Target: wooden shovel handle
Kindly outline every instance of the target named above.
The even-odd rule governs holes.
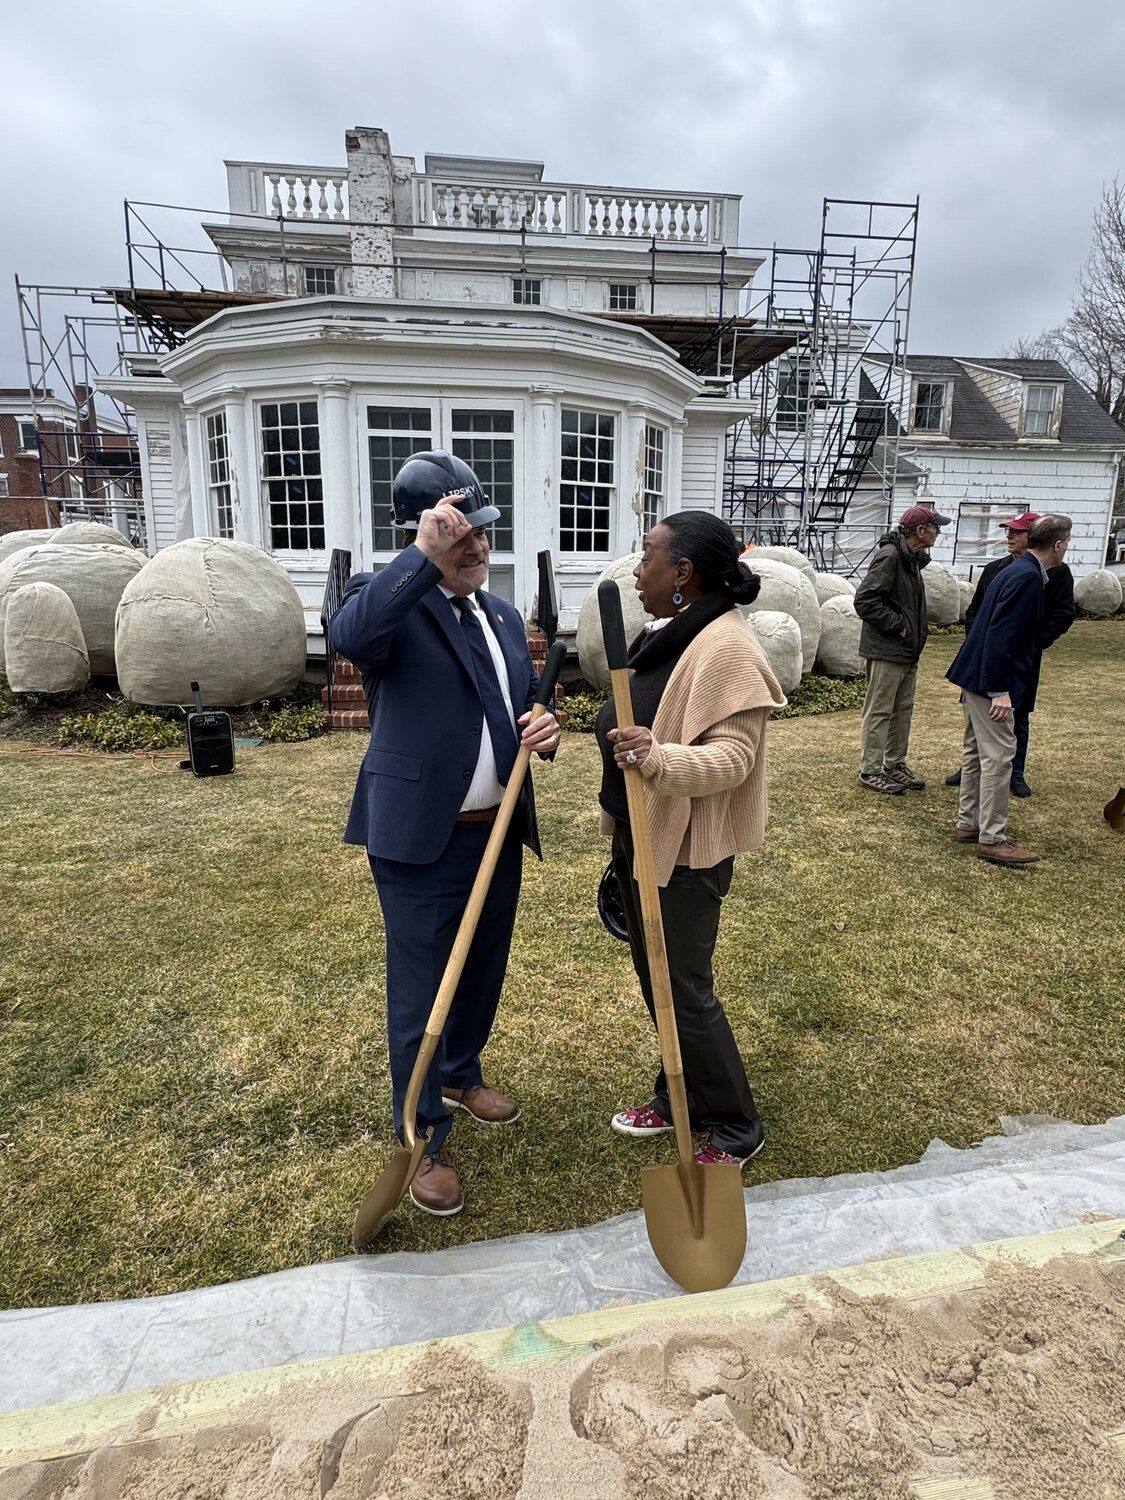
[[[413,1151],[416,1141],[417,1108],[423,1084],[443,1032],[508,830],[523,787],[532,752],[521,746],[506,787],[448,959],[443,977],[435,998],[408,1084],[403,1107],[403,1134],[406,1148]],[[550,649],[528,723],[533,723],[544,713],[552,700],[566,650],[560,641]]]
[[[634,852],[634,873],[639,892],[648,965],[660,1048],[680,1161],[686,1165],[692,1161],[693,1153],[682,1061],[669,974],[663,922],[653,856],[650,826],[641,773],[637,768],[625,766],[624,777]],[[603,638],[610,674],[618,728],[632,727],[634,722],[619,591],[616,582],[607,579],[598,586]]]

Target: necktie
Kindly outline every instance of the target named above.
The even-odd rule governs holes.
[[[514,726],[502,694],[493,659],[475,608],[469,599],[455,596],[451,602],[461,615],[464,637],[469,647],[474,673],[484,709],[497,769],[497,777],[501,785],[506,785],[515,763],[517,746]]]

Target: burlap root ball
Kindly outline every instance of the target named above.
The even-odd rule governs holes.
[[[1076,581],[1074,590],[1075,602],[1083,614],[1099,617],[1108,617],[1121,608],[1123,596],[1122,585],[1118,577],[1107,569],[1099,569]]]
[[[858,616],[851,596],[839,595],[826,601],[821,607],[821,633],[816,662],[816,670],[824,676],[849,679],[861,676],[865,667],[859,651],[862,622]]]
[[[134,549],[111,545],[89,545],[67,546],[46,544],[13,555],[0,566],[0,629],[11,593],[25,584],[45,581],[56,585],[68,595],[76,610],[88,653],[91,674],[98,675],[114,674],[114,620],[117,607],[127,586],[146,566],[146,557]]]
[[[118,679],[124,692],[136,702],[153,705],[188,704],[192,701],[191,681],[198,680],[206,705],[236,706],[288,693],[299,683],[306,663],[307,639],[302,603],[286,571],[268,555],[246,544],[210,538],[193,538],[175,544],[158,553],[123,593],[117,612],[116,645]]]
[[[763,545],[753,547],[743,554],[743,560],[748,562],[753,566],[756,561],[772,561],[781,562],[796,568],[812,581],[815,575],[815,569],[811,560],[795,548],[781,546]]]
[[[128,538],[115,528],[96,522],[72,522],[49,534],[50,545],[115,545],[132,549],[132,544]]]
[[[789,564],[758,556],[762,549],[742,555],[742,565],[758,574],[762,581],[758,597],[746,610],[751,612],[774,611],[791,615],[797,623],[801,635],[803,671],[811,672],[814,666],[820,631],[820,608],[811,578]]]
[[[76,691],[86,685],[90,675],[88,654],[77,612],[68,595],[55,584],[36,581],[14,589],[8,600],[4,623],[4,662],[9,684],[14,692],[52,694]]]
[[[945,565],[932,560],[922,570],[922,576],[925,587],[928,620],[931,625],[946,626],[957,623],[961,616],[961,601],[958,581]]]
[[[835,574],[818,572],[813,574],[813,583],[818,602],[822,606],[829,598],[842,597],[853,598],[856,590],[855,584],[851,580]]]
[[[802,643],[800,629],[795,619],[788,613],[771,610],[758,610],[747,615],[746,622],[761,646],[782,689],[787,695],[800,685],[802,674]]]
[[[577,627],[576,644],[582,673],[588,682],[602,690],[608,689],[610,681],[603,642],[596,583],[582,603]],[[639,554],[630,554],[611,563],[600,575],[598,582],[612,578],[620,592],[626,641],[629,645],[653,617],[645,612],[635,589],[634,571],[639,563]]]
[[[0,535],[0,563],[5,562],[18,551],[31,547],[42,545],[58,534],[58,530],[36,529],[26,529]]]
[[[969,580],[959,580],[958,585],[960,593],[960,603],[959,622],[963,623],[968,609],[974,596],[976,586],[974,582]]]

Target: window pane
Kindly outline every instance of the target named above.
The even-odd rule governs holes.
[[[490,542],[494,551],[505,552],[514,549],[513,513],[514,491],[514,439],[506,435],[513,431],[513,412],[453,411],[452,416],[453,431],[465,434],[454,438],[451,451],[472,467],[491,502],[500,509],[501,515],[491,530]]]
[[[326,544],[320,476],[321,458],[316,401],[303,400],[264,405],[260,410],[263,496],[268,503],[271,546],[278,551],[303,552],[324,550]],[[222,526],[230,498],[216,491],[213,502],[217,523]],[[225,415],[215,414],[222,417],[221,442],[226,450]]]
[[[391,503],[393,480],[403,463],[413,454],[430,450],[432,446],[430,412],[428,408],[372,407],[367,408],[369,467],[371,494],[373,546],[379,550],[394,550],[401,542],[404,534],[393,527]]]
[[[615,419],[611,414],[564,410],[561,444],[561,474],[559,504],[560,548],[564,553],[579,554],[603,553],[609,550],[611,514],[615,492],[613,482],[615,443]]]

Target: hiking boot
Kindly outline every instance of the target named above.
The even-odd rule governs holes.
[[[999,865],[1011,867],[1021,867],[1030,865],[1039,861],[1039,856],[1010,838],[1005,838],[995,843],[977,843],[977,854],[980,859]]]
[[[896,766],[884,768],[884,773],[887,778],[907,790],[920,791],[925,789],[926,782],[917,776],[907,764],[903,763]]]
[[[945,785],[951,787],[959,787],[961,784],[962,773],[960,768],[945,778]]]
[[[861,772],[858,777],[858,783],[863,787],[873,792],[891,795],[903,795],[905,787],[890,779],[886,773],[882,772],[865,773]]]
[[[1013,776],[1010,782],[1010,791],[1013,796],[1020,798],[1027,798],[1033,795],[1032,790],[1026,781],[1021,777]]]
[[[636,1137],[653,1136],[674,1130],[673,1125],[657,1112],[653,1105],[649,1105],[627,1109],[613,1116],[610,1123],[614,1130],[622,1134]]]
[[[464,1199],[458,1175],[444,1149],[440,1149],[425,1156],[410,1186],[409,1195],[414,1205],[423,1211],[436,1216],[450,1216],[458,1214],[463,1209]]]
[[[969,828],[958,826],[954,829],[954,838],[958,843],[979,843],[979,829],[975,827]]]
[[[443,1103],[450,1109],[463,1108],[472,1118],[481,1123],[504,1125],[514,1124],[521,1117],[521,1110],[515,1102],[498,1091],[481,1084],[464,1089],[458,1089],[442,1086]]]

